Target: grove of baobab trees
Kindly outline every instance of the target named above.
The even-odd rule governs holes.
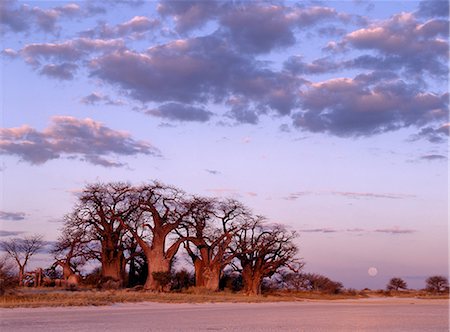
[[[220,279],[226,267],[233,268],[241,273],[245,292],[249,294],[260,294],[263,278],[271,276],[281,268],[298,268],[302,265],[296,257],[297,248],[294,242],[296,235],[281,225],[269,225],[262,217],[254,216],[250,210],[237,200],[192,196],[177,188],[155,181],[144,185],[136,186],[125,183],[99,183],[87,185],[82,191],[72,212],[66,215],[61,237],[53,250],[59,264],[67,269],[65,273],[71,273],[76,266],[91,260],[98,260],[101,264],[101,275],[104,280],[113,280],[123,287],[127,271],[135,273],[134,258],[138,254],[145,258],[147,269],[147,277],[144,288],[150,290],[159,290],[163,287],[162,276],[171,274],[176,253],[184,250],[191,259],[194,268],[196,286],[218,291]]]

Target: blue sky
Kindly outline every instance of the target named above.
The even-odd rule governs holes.
[[[0,5],[2,18],[1,75],[2,123],[0,149],[2,156],[1,238],[41,232],[49,242],[56,239],[62,216],[70,211],[76,201],[76,192],[92,181],[129,181],[137,184],[154,178],[199,195],[234,196],[273,222],[281,222],[301,233],[298,242],[306,271],[322,273],[351,287],[383,288],[391,276],[405,277],[411,287],[422,288],[427,275],[448,274],[448,40],[449,26],[447,1],[352,1],[256,2],[182,1],[174,2],[118,1],[105,7],[104,2],[4,1]],[[375,266],[379,273],[372,278],[366,271]]]

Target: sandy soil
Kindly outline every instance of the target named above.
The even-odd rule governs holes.
[[[27,331],[34,330],[57,331],[352,331],[449,331],[449,300],[429,300],[406,298],[369,298],[357,300],[289,302],[265,303],[222,303],[188,304],[150,303],[119,304],[101,307],[30,308],[0,309],[0,331]]]

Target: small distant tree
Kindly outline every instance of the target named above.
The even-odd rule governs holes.
[[[443,276],[432,276],[426,279],[426,290],[433,293],[437,293],[449,291],[449,283],[447,278]]]
[[[30,258],[36,253],[43,248],[44,244],[42,235],[33,235],[31,236],[27,236],[23,238],[18,238],[7,240],[0,242],[1,248],[17,263],[19,270],[19,286],[23,286],[23,282],[25,270],[25,268]]]
[[[386,289],[389,291],[393,291],[391,290],[397,291],[401,289],[405,290],[408,287],[406,282],[402,279],[397,277],[393,277],[395,278],[390,279],[389,283],[387,284]]]
[[[320,274],[312,273],[293,273],[293,274],[286,276],[285,279],[289,288],[293,288],[297,290],[302,289],[309,291],[313,291],[330,294],[336,294],[340,293],[343,289],[343,284],[340,282],[334,281],[327,277]]]

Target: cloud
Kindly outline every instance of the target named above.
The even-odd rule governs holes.
[[[206,189],[207,192],[210,192],[217,196],[240,196],[240,195],[236,189],[224,188],[209,188],[211,189]]]
[[[88,118],[80,120],[69,116],[54,116],[50,126],[41,132],[26,125],[21,127],[0,129],[0,154],[16,155],[23,161],[36,165],[42,164],[50,160],[61,158],[65,156],[71,158],[75,157],[93,164],[108,167],[124,166],[123,163],[109,160],[108,156],[122,157],[141,154],[150,155],[158,155],[159,151],[149,143],[132,139],[128,133],[113,130],[100,123]]]
[[[225,32],[236,48],[240,51],[247,53],[267,53],[274,49],[293,45],[296,40],[293,33],[292,24],[293,19],[288,19],[286,10],[283,6],[263,3],[256,3],[251,2],[238,6],[233,6],[222,15],[220,19],[221,25],[226,28]]]
[[[417,197],[415,195],[396,193],[384,193],[362,192],[338,191],[303,191],[297,192],[292,193],[282,199],[293,201],[303,196],[318,195],[327,195],[340,196],[353,199],[367,198],[368,199],[404,199]]]
[[[448,17],[449,15],[449,5],[448,1],[442,0],[424,0],[419,3],[419,8],[417,12],[418,17],[419,16],[428,17]]]
[[[288,58],[288,59],[284,64],[284,68],[289,71],[295,74],[304,74],[309,75],[322,74],[332,72],[337,70],[343,68],[343,64],[335,61],[328,57],[317,59],[309,63],[305,62],[302,56],[296,55]]]
[[[409,74],[419,76],[424,72],[445,77],[448,75],[448,46],[449,24],[448,20],[444,19],[432,19],[424,23],[420,22],[412,13],[397,14],[386,20],[374,23],[368,27],[357,30],[347,34],[340,45],[343,46],[349,46],[361,50],[373,50],[377,52],[377,56],[365,55],[361,58],[357,59],[355,63],[372,68],[377,63],[387,65],[391,67],[405,68]]]
[[[295,126],[313,132],[327,132],[339,136],[366,136],[412,126],[421,127],[431,122],[442,120],[447,117],[448,99],[448,94],[441,95],[421,90],[417,85],[406,83],[402,80],[394,79],[377,82],[367,81],[367,77],[358,76],[353,79],[347,78],[336,78],[312,84],[301,93],[301,102],[303,110],[293,116]]]
[[[6,0],[0,2],[0,15],[1,19],[0,21],[3,28],[11,31],[18,32],[26,30],[29,28],[29,21],[27,18],[27,12],[29,11],[29,7],[23,4],[17,7],[18,2],[14,0]]]
[[[277,72],[265,68],[263,63],[252,58],[235,52],[227,43],[215,35],[201,37],[174,41],[167,44],[153,47],[142,53],[129,50],[118,51],[98,57],[91,62],[92,75],[121,88],[129,93],[131,97],[142,102],[165,102],[169,101],[187,104],[212,102],[217,103],[223,102],[225,98],[231,95],[245,99],[249,103],[254,103],[256,108],[263,110],[274,110],[280,114],[288,114],[297,103],[296,87],[304,83],[289,73]]]
[[[446,123],[439,127],[434,127],[430,126],[422,128],[419,132],[419,133],[413,136],[411,140],[416,140],[421,138],[425,138],[426,139],[432,143],[440,143],[445,142],[447,141],[449,136],[450,136],[450,123]]]
[[[26,214],[23,212],[10,212],[0,211],[0,219],[2,220],[15,221],[24,220]]]
[[[412,198],[416,196],[414,195],[405,194],[387,193],[382,193],[360,192],[347,192],[335,191],[331,191],[330,194],[340,196],[357,199],[362,198],[373,198],[394,199],[401,199]]]
[[[300,232],[307,233],[335,233],[339,231],[334,229],[328,228],[315,228],[313,229],[304,229],[300,230]]]
[[[334,19],[341,19],[335,9],[317,6],[306,7],[294,6],[287,6],[279,4],[260,2],[248,2],[232,6],[226,6],[226,9],[221,11],[219,19],[224,34],[239,51],[250,54],[267,53],[274,50],[291,46],[296,43],[295,32],[300,29],[314,25],[322,21],[329,22]]]
[[[326,6],[274,2],[180,1],[164,1],[157,4],[158,18],[139,14],[120,24],[112,25],[100,21],[95,28],[82,32],[82,37],[52,42],[26,44],[21,50],[5,49],[2,54],[11,58],[21,57],[40,74],[60,80],[72,80],[76,74],[85,72],[99,84],[108,84],[117,89],[121,96],[140,102],[149,115],[159,117],[167,122],[187,121],[206,122],[217,116],[225,117],[217,121],[228,125],[260,123],[261,117],[284,117],[292,121],[292,126],[303,131],[326,133],[343,137],[368,136],[408,127],[427,128],[444,119],[448,110],[448,94],[428,90],[427,74],[442,81],[448,72],[448,20],[444,17],[432,17],[426,20],[421,12],[437,12],[434,8],[437,4],[420,4],[420,12],[396,14],[388,19],[375,21],[348,33],[343,31],[361,23],[360,17],[344,14]],[[55,30],[60,17],[73,17],[100,10],[96,1],[44,9],[22,5],[13,1],[6,1],[2,5],[7,11],[6,22],[12,21],[18,30],[23,25],[40,25],[39,29]],[[302,57],[302,47],[307,47],[307,37],[318,35],[324,38],[333,35],[340,39],[330,43],[337,49],[350,51],[309,60]],[[95,92],[82,98],[80,102],[90,105],[122,105],[122,101]],[[329,80],[330,74],[350,70],[365,70],[354,78],[338,77]],[[148,31],[165,37],[139,42],[139,48],[132,50],[133,40],[148,35]],[[32,13],[32,21],[21,21],[21,12]],[[327,74],[327,80],[321,81],[307,76]],[[279,67],[282,54],[292,55]],[[275,58],[261,56],[279,50]],[[131,3],[122,2],[118,5],[141,5],[140,1]],[[38,16],[42,18],[42,23],[36,23]],[[147,49],[140,48],[146,44],[151,46]],[[191,33],[195,29],[204,29]]]
[[[304,192],[298,192],[292,193],[285,197],[282,198],[285,200],[292,201],[296,200],[301,197],[304,196],[308,195],[312,195],[315,193],[310,191],[306,191]]]
[[[358,233],[364,233],[368,234],[381,233],[393,234],[394,235],[411,234],[416,232],[416,230],[408,229],[403,229],[398,227],[394,227],[382,229],[378,229],[374,230],[358,228],[346,229],[339,229],[324,227],[326,228],[319,228],[303,229],[299,231],[302,233]]]
[[[196,28],[200,28],[213,19],[219,26],[220,34],[235,47],[238,52],[248,54],[267,53],[276,49],[294,45],[296,41],[295,31],[311,26],[323,21],[329,22],[333,20],[344,20],[343,16],[338,14],[335,9],[318,6],[305,7],[301,6],[288,6],[281,3],[251,2],[238,2],[234,3],[222,1],[165,1],[158,5],[158,13],[164,17],[172,17],[175,23],[175,28],[178,33],[184,34]]]
[[[424,155],[420,157],[420,159],[425,160],[431,161],[440,160],[447,160],[447,157],[443,155],[435,154],[430,154],[428,155]]]
[[[174,121],[178,121],[203,122],[209,121],[213,114],[212,112],[204,110],[203,108],[196,107],[179,103],[167,103],[169,104],[164,104],[155,109],[150,110],[146,111],[146,114]]]
[[[247,99],[234,96],[227,100],[226,105],[230,106],[231,108],[225,115],[230,118],[234,120],[238,123],[247,124],[257,124],[259,121],[259,116],[258,111],[253,108],[251,104]]]
[[[373,232],[382,233],[386,233],[395,235],[400,234],[411,234],[417,231],[410,229],[403,229],[396,227],[394,227],[392,228],[378,229]]]
[[[115,106],[120,106],[125,104],[126,103],[120,100],[114,100],[110,97],[97,92],[94,92],[80,99],[80,102],[87,105],[94,105],[103,104]]]
[[[221,174],[220,172],[216,170],[206,169],[205,170],[205,171],[212,175],[217,175]]]
[[[26,4],[21,4],[17,1],[13,0],[4,0],[0,2],[0,15],[3,20],[0,21],[5,31],[16,32],[27,32],[33,27],[47,33],[56,33],[59,29],[56,24],[59,19],[63,17],[73,18],[81,15],[81,10],[80,6],[74,3],[68,4],[47,9],[43,9],[36,6],[32,7]]]
[[[157,9],[160,15],[164,17],[173,17],[176,30],[180,33],[187,32],[195,28],[198,28],[202,26],[210,19],[218,15],[222,2],[214,0],[206,0],[204,1],[162,1],[158,4]]]
[[[22,231],[10,231],[0,230],[0,237],[19,236],[18,235],[25,233]]]
[[[86,37],[92,38],[97,37],[103,39],[125,38],[136,39],[141,39],[145,37],[147,32],[155,30],[160,24],[159,20],[150,18],[143,16],[135,16],[129,20],[129,21],[113,26],[111,26],[104,22],[100,22],[95,28],[84,31],[80,33],[81,36]]]
[[[79,67],[75,64],[69,63],[64,63],[60,64],[48,64],[42,67],[41,71],[40,69],[40,74],[48,76],[52,78],[54,78],[62,80],[72,80],[74,77],[74,73],[78,68]]]
[[[103,39],[78,38],[58,43],[36,43],[27,45],[18,52],[24,58],[27,63],[34,65],[39,65],[42,60],[50,60],[64,62],[72,62],[81,60],[93,53],[110,52],[115,50],[124,48],[124,44],[122,40],[118,39],[103,40]]]

